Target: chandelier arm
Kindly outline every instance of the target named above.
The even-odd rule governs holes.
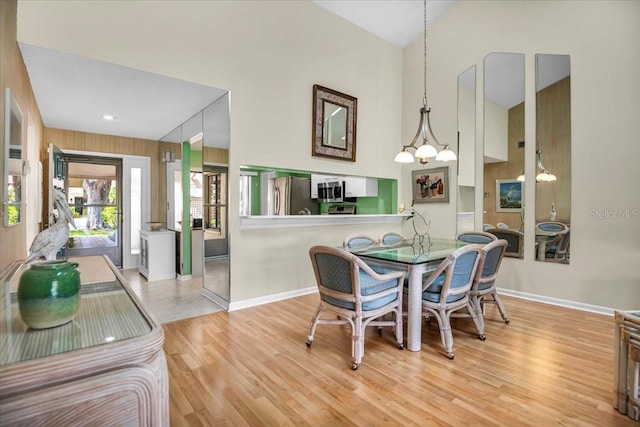
[[[541,171],[546,172],[546,170],[542,164],[541,157],[541,150],[538,148],[536,151],[537,159],[537,163],[538,169],[543,170]]]
[[[423,132],[424,120],[424,114],[420,114],[420,120],[417,131],[412,141],[409,145],[404,147],[411,147],[416,148],[416,144],[419,138],[421,133]]]
[[[426,118],[427,116],[426,123],[427,129],[433,140],[437,145],[444,147],[448,147],[448,144],[441,144],[435,135],[431,127],[429,114],[431,109],[427,107],[426,110]]]

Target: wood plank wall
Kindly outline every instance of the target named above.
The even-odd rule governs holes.
[[[537,141],[542,151],[542,164],[557,177],[557,182],[536,183],[535,221],[549,220],[552,202],[556,206],[557,220],[569,222],[571,193],[571,135],[570,76],[538,92],[537,98]],[[514,179],[524,171],[524,148],[517,148],[518,141],[524,141],[524,103],[509,109],[508,150],[508,162],[485,164],[484,183],[484,222],[495,225],[499,222],[503,222],[515,229],[519,229],[521,222],[520,213],[510,213],[496,212],[496,194],[495,183],[497,179]],[[526,141],[527,145],[536,141]]]
[[[511,179],[516,179],[524,170],[525,148],[518,148],[518,143],[524,140],[524,102],[508,110],[508,162],[489,163],[484,165],[484,212],[484,223],[488,223],[496,226],[497,223],[502,222],[508,224],[510,228],[518,230],[521,226],[521,216],[520,212],[496,212],[496,198],[499,197],[496,193],[496,180]]]
[[[40,146],[42,142],[43,124],[22,56],[17,43],[17,0],[1,0],[0,5],[0,118],[1,139],[4,140],[5,88],[9,87],[23,112],[23,151],[26,155],[33,144]],[[9,227],[4,227],[4,216],[0,217],[0,269],[6,267],[10,262],[25,258],[31,242],[26,242],[26,225],[28,209],[35,209],[35,207],[26,205],[26,198],[23,210],[23,223]],[[37,159],[30,159],[32,172],[26,176],[24,183],[25,188],[34,186],[37,179]],[[0,176],[0,195],[5,184],[3,164]],[[4,151],[1,157],[4,160]]]
[[[40,152],[43,164],[48,165],[48,155],[47,150],[48,144],[52,143],[62,150],[75,150],[105,154],[118,154],[150,157],[151,191],[150,199],[151,205],[151,221],[166,222],[166,174],[162,158],[165,150],[171,149],[176,151],[176,159],[180,156],[178,144],[161,142],[150,140],[59,129],[45,128],[44,135],[45,142]],[[44,206],[48,206],[48,194],[44,194]],[[48,172],[44,172],[47,177]]]
[[[557,221],[570,222],[571,200],[571,117],[570,76],[542,90],[537,95],[537,102],[539,106],[536,113],[537,128],[536,133],[539,145],[542,151],[542,165],[557,177],[557,181],[536,184],[536,221],[550,219],[551,204],[554,203],[557,211]]]
[[[181,148],[179,144],[150,140],[99,134],[61,129],[45,128],[44,133],[44,141],[46,141],[41,150],[41,156],[43,164],[48,164],[48,157],[47,148],[49,143],[53,143],[62,150],[75,150],[105,154],[115,154],[145,156],[150,158],[151,168],[151,199],[151,221],[166,222],[166,185],[166,168],[163,159],[165,150],[174,150],[177,162],[181,157]],[[228,164],[228,150],[209,147],[204,147],[204,163]],[[44,206],[48,206],[48,194],[44,194]],[[48,176],[46,171],[44,176]]]

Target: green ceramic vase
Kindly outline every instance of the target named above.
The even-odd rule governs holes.
[[[18,287],[18,299],[20,315],[24,322],[30,327],[36,329],[50,328],[64,324],[72,320],[80,308],[80,274],[77,268],[79,264],[65,260],[56,260],[32,264],[30,268],[22,273]]]

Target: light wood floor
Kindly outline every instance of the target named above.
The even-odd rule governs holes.
[[[305,347],[309,324],[319,297],[315,294],[233,312],[222,312],[163,325],[170,380],[170,418],[172,426],[224,425],[237,426],[376,426],[381,425],[404,426],[639,426],[613,408],[614,322],[611,317],[506,297],[502,297],[512,322],[504,325],[494,305],[487,307],[486,341],[477,340],[470,319],[453,318],[455,360],[448,360],[443,352],[435,319],[423,329],[423,352],[397,350],[390,327],[380,336],[370,327],[365,342],[365,357],[357,372],[350,369],[350,332],[347,326],[319,325],[312,348]]]

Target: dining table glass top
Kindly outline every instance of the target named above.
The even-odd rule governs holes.
[[[428,236],[423,239],[406,239],[393,246],[374,245],[360,250],[352,250],[351,252],[359,256],[408,264],[417,264],[426,263],[431,261],[444,259],[457,249],[470,244],[468,243],[452,239],[429,238]]]

